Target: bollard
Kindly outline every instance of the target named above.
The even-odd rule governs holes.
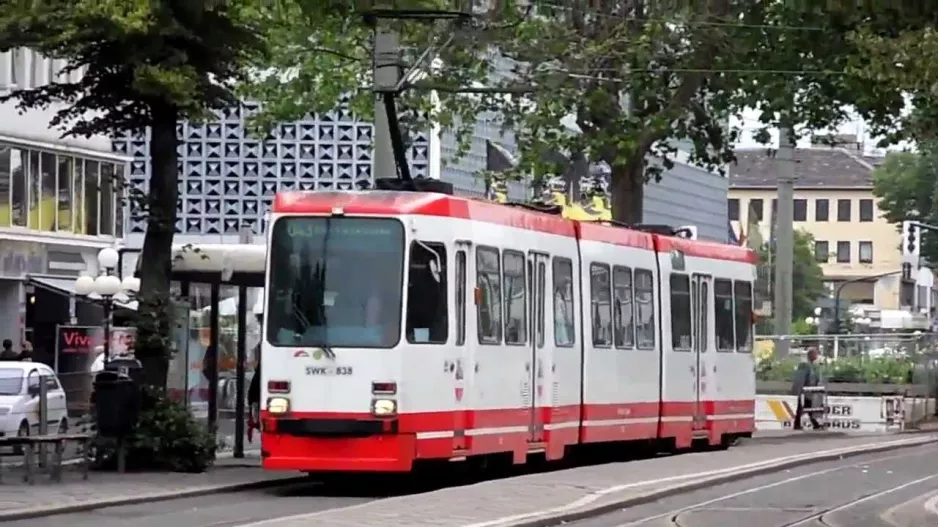
[[[39,428],[38,432],[40,437],[48,435],[49,410],[48,407],[48,386],[46,378],[40,375],[39,378],[38,395],[39,401]],[[42,442],[39,445],[39,458],[38,463],[39,467],[43,469],[47,467],[48,455],[46,443]]]

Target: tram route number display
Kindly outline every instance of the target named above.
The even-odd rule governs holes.
[[[827,417],[827,427],[834,429],[842,429],[857,430],[861,428],[861,420],[853,417],[853,409],[851,405],[847,404],[832,404],[825,407],[825,413]],[[803,425],[806,427],[811,427],[810,421],[806,414],[803,418]],[[792,426],[792,421],[787,421],[782,425],[789,428]]]
[[[316,366],[307,366],[305,369],[306,375],[317,376],[348,376],[353,375],[353,368],[349,366],[328,367]]]

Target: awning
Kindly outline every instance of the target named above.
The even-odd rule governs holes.
[[[42,288],[49,291],[66,296],[71,296],[80,297],[75,290],[75,278],[29,275],[26,280],[27,284]],[[115,301],[114,305],[119,308],[133,310],[137,309],[137,302],[133,301],[125,303]],[[100,297],[96,295],[91,295],[87,298],[93,301],[100,301]]]

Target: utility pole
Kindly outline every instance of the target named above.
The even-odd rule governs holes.
[[[791,331],[792,303],[793,245],[794,241],[793,222],[795,167],[794,153],[795,147],[795,139],[792,129],[788,127],[779,127],[779,148],[777,152],[775,165],[778,172],[777,224],[776,233],[774,306],[775,314],[775,335],[789,335]],[[788,355],[790,343],[787,339],[780,339],[775,345],[775,357],[784,357]]]
[[[383,23],[379,20],[376,24],[373,58],[373,65],[375,96],[373,149],[373,169],[372,173],[375,180],[382,179],[397,179],[398,175],[395,160],[389,119],[383,96],[385,92],[397,90],[401,75],[400,70],[401,55],[398,32],[387,23]]]

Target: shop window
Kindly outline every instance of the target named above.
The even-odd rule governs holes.
[[[57,184],[56,188],[57,196],[57,214],[56,229],[60,231],[72,232],[73,198],[73,158],[69,156],[58,156]]]
[[[28,175],[27,171],[28,163],[28,155],[26,151],[21,149],[12,148],[10,160],[11,184],[11,208],[12,222],[13,226],[24,227],[28,227]]]
[[[99,233],[105,235],[114,235],[114,209],[115,205],[114,192],[114,166],[112,163],[100,162],[100,181],[99,185],[100,191],[100,222]]]
[[[84,163],[85,168],[84,173],[84,202],[85,234],[92,235],[99,235],[99,173],[100,167],[98,161],[86,160]]]

